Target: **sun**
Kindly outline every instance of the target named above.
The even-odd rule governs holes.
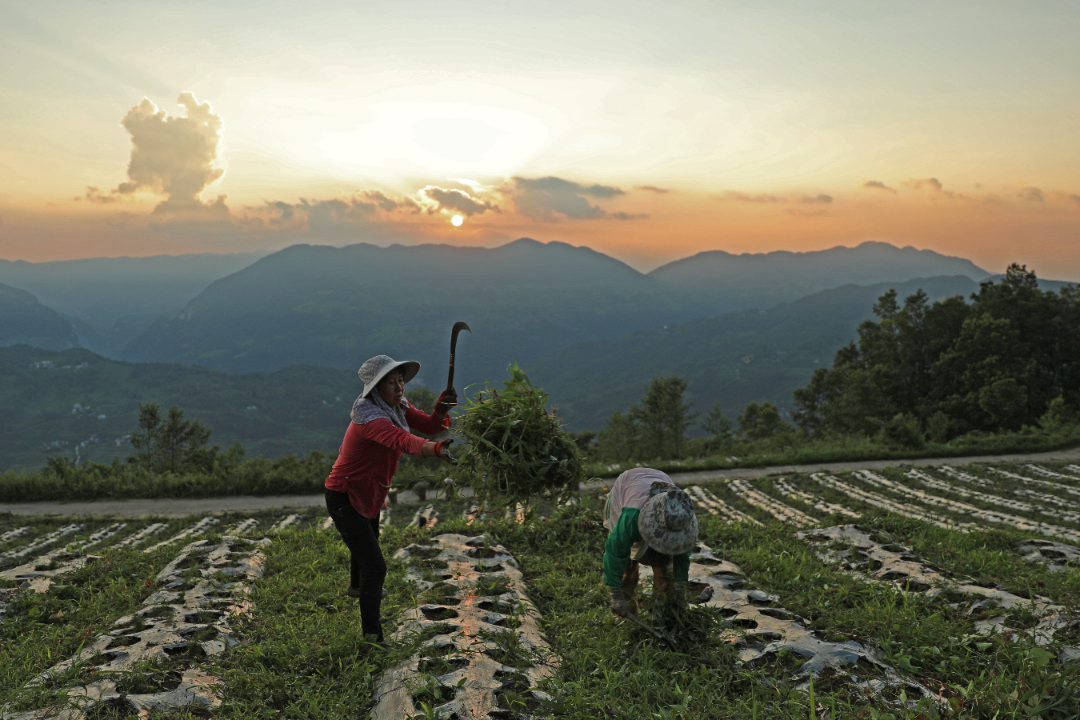
[[[459,215],[454,215],[451,220],[451,222],[455,227],[459,227],[463,224],[464,220],[463,216]]]

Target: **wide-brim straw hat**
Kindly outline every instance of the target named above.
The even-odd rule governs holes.
[[[364,388],[361,397],[366,397],[388,373],[396,369],[401,369],[406,383],[413,379],[420,370],[420,363],[416,361],[396,361],[386,355],[380,355],[367,359],[358,370],[358,376],[364,383]]]
[[[678,488],[673,487],[652,496],[642,507],[638,520],[639,531],[646,544],[657,552],[669,555],[677,555],[690,551],[697,542],[698,524],[692,501],[686,492]]]

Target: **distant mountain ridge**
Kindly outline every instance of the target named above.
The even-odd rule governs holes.
[[[352,369],[376,353],[420,359],[425,365],[421,377],[432,383],[445,368],[450,328],[458,319],[467,321],[475,332],[462,338],[459,357],[463,383],[503,377],[508,362],[539,357],[564,344],[602,337],[612,337],[639,327],[659,324],[684,312],[685,300],[679,294],[619,261],[587,248],[523,239],[492,249],[432,245],[379,247],[360,243],[342,248],[296,245],[262,259],[247,268],[214,283],[190,302],[179,317],[152,326],[130,346],[127,359],[199,363],[234,372],[281,367],[293,363],[312,363]],[[428,376],[428,366],[443,367]]]
[[[803,252],[779,251],[757,254],[732,254],[719,250],[703,252],[656,268],[649,275],[665,282],[672,283],[696,294],[703,305],[715,310],[716,314],[755,307],[762,308],[793,300],[827,289],[851,284],[871,285],[883,282],[903,282],[917,278],[957,275],[980,281],[992,275],[968,260],[910,247],[898,248],[887,243],[869,241],[854,247],[837,246],[826,250]]]
[[[116,323],[125,317],[136,316],[154,318],[161,315],[174,315],[213,281],[246,267],[267,253],[265,252],[218,254],[207,253],[172,256],[93,258],[36,263],[0,260],[0,282],[31,292],[46,306],[87,324],[88,328],[82,328],[80,335],[98,334],[103,337],[115,329]]]
[[[62,350],[79,346],[78,337],[72,325],[53,310],[41,304],[32,293],[0,283],[0,348],[18,344],[26,344],[49,350]]]
[[[847,282],[896,257],[899,269],[885,272],[898,282],[913,279],[905,274],[937,268],[936,275],[965,271],[980,280],[987,274],[969,262],[932,253],[874,243],[813,253],[772,253],[761,256],[725,256],[730,262],[754,264],[756,273],[728,273],[714,282],[703,281],[718,255],[699,255],[647,274],[589,248],[523,238],[496,248],[467,248],[436,244],[381,247],[363,243],[342,247],[295,245],[261,259],[246,268],[216,281],[190,301],[179,316],[156,323],[130,343],[123,359],[196,363],[233,372],[272,369],[296,362],[351,368],[377,353],[418,358],[425,363],[422,379],[437,382],[426,368],[444,363],[447,330],[456,320],[468,321],[476,333],[464,339],[461,370],[468,381],[500,379],[509,362],[529,363],[569,345],[753,307],[764,308]],[[805,272],[799,259],[805,256],[829,272]]]

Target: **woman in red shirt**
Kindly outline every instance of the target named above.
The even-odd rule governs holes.
[[[359,598],[363,636],[383,642],[380,613],[386,566],[378,541],[380,512],[403,452],[422,457],[438,457],[449,462],[453,461],[447,447],[453,440],[432,441],[411,434],[409,427],[429,435],[436,435],[450,425],[447,413],[457,400],[456,391],[450,387],[440,395],[432,416],[410,405],[404,394],[404,385],[419,372],[420,364],[414,361],[397,362],[384,354],[366,361],[357,372],[365,388],[354,403],[350,423],[331,473],[325,484],[327,509],[351,554],[351,581],[348,595]]]

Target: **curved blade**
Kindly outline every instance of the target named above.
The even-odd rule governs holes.
[[[472,331],[468,324],[462,321],[458,321],[454,325],[452,329],[450,358],[449,363],[449,371],[447,389],[453,388],[453,382],[455,366],[455,358],[456,346],[459,334],[463,330]]]

